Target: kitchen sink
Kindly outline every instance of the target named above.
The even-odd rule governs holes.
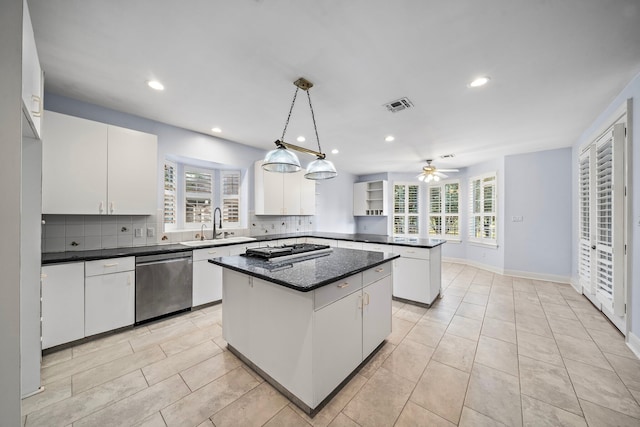
[[[178,243],[182,245],[191,247],[212,246],[226,244],[247,242],[257,240],[253,237],[241,236],[237,236],[235,237],[231,237],[219,239],[213,239],[192,241],[180,242]]]

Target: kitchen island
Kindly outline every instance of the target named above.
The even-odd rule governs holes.
[[[269,382],[312,417],[375,351],[391,331],[392,261],[399,257],[395,254],[338,248],[334,248],[329,252],[280,262],[244,256],[214,258],[208,261],[223,267],[223,335],[230,350],[257,371]]]

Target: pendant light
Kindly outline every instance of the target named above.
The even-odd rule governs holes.
[[[277,148],[267,153],[262,166],[264,170],[275,172],[284,173],[298,172],[301,168],[300,163],[296,154],[292,150],[309,154],[316,156],[316,160],[312,161],[308,166],[304,177],[308,179],[319,180],[334,178],[337,174],[335,167],[331,161],[326,160],[326,156],[321,150],[314,113],[312,106],[309,90],[314,84],[304,78],[300,78],[293,83],[297,87],[294,94],[290,109],[283,131],[281,139],[274,142]],[[284,142],[284,139],[291,115],[298,93],[300,89],[304,90],[307,94],[317,142],[318,146],[318,151],[312,150],[292,144]]]

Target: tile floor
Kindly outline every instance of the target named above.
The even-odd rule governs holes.
[[[46,391],[22,401],[25,426],[303,426],[611,426],[640,426],[640,361],[625,345],[622,336],[587,300],[568,285],[502,276],[466,266],[444,263],[443,272],[444,297],[429,309],[393,302],[393,332],[379,352],[315,418],[310,419],[225,349],[221,326],[221,305],[213,306],[49,354],[43,358],[42,377]]]

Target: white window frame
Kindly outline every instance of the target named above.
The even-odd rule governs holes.
[[[191,166],[192,165],[184,165],[183,170],[180,176],[182,177],[182,190],[183,190],[180,207],[182,214],[182,225],[184,229],[195,229],[199,228],[205,223],[208,227],[212,226],[215,203],[215,170]],[[192,198],[206,198],[202,193],[197,193],[187,192],[186,185],[186,175],[188,172],[203,173],[210,174],[211,178],[211,192],[208,197],[211,208],[211,217],[209,221],[199,222],[187,222],[187,199]]]
[[[394,182],[392,187],[393,193],[391,224],[392,233],[394,237],[419,238],[422,231],[422,224],[421,226],[422,219],[423,203],[421,194],[422,192],[420,183],[410,182]],[[396,213],[395,188],[397,186],[405,186],[404,213]],[[409,201],[408,196],[409,186],[417,186],[417,213],[409,213]],[[395,222],[395,217],[404,218],[404,233],[396,233]],[[410,218],[417,218],[417,233],[408,233]]]
[[[444,239],[453,242],[461,242],[461,224],[460,207],[462,203],[461,198],[462,193],[460,180],[449,180],[436,183],[431,183],[427,188],[427,228],[430,238]],[[458,197],[457,210],[454,212],[446,212],[447,208],[446,199],[446,192],[447,186],[458,185]],[[446,219],[452,217],[457,218],[457,223],[458,227],[457,234],[447,234]],[[435,188],[439,189],[440,197],[439,210],[434,212],[431,197],[431,190]],[[440,233],[431,233],[431,224],[432,218],[440,218]]]
[[[468,212],[469,216],[468,221],[468,242],[497,247],[498,231],[498,225],[499,221],[498,214],[498,182],[497,171],[492,172],[473,177],[469,179],[469,187],[468,191],[469,197]],[[476,218],[481,218],[481,224],[485,224],[487,219],[494,217],[493,236],[476,236]],[[489,186],[493,187],[493,197],[492,210],[488,211],[485,210],[485,193],[484,189]],[[476,181],[479,181],[480,189],[477,199],[474,190]],[[490,184],[485,181],[492,178],[492,183]],[[480,209],[476,213],[476,208]]]

